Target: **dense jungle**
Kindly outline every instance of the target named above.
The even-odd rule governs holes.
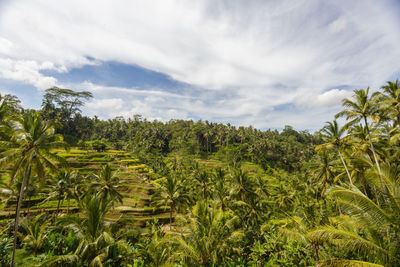
[[[314,134],[282,125],[282,130],[260,130],[251,126],[241,127],[216,122],[183,120],[151,121],[139,115],[127,119],[122,117],[107,120],[85,116],[80,109],[93,97],[89,91],[77,91],[55,87],[46,90],[39,110],[25,109],[15,95],[1,94],[0,102],[0,266],[282,266],[400,266],[400,81],[386,82],[381,88],[354,89],[352,96],[342,100],[342,109]]]

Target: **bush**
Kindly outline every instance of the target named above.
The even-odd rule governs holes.
[[[11,262],[10,263],[11,257],[11,255],[12,245],[13,247],[11,238],[7,238],[7,237],[5,238],[1,238],[0,241],[0,266],[9,266]]]
[[[107,146],[106,143],[100,140],[94,140],[91,145],[94,150],[99,151],[97,152],[103,151],[105,150]]]

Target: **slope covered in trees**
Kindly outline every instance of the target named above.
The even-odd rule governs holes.
[[[274,130],[261,131],[251,127],[237,127],[205,121],[172,120],[168,122],[149,121],[139,116],[128,119],[118,118],[105,120],[83,116],[79,108],[91,97],[90,93],[57,88],[47,89],[41,110],[24,110],[16,97],[1,95],[0,114],[1,213],[0,264],[22,266],[311,266],[400,266],[400,169],[399,165],[400,117],[400,82],[389,82],[373,94],[369,88],[354,90],[353,96],[343,100],[343,109],[317,133],[300,132],[287,125],[281,132]]]

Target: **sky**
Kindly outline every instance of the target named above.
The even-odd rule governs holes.
[[[245,126],[251,125],[260,129],[282,129],[286,124],[302,130],[318,130],[340,110],[341,99],[352,96],[352,90],[370,86],[372,90],[377,90],[389,80],[400,79],[400,1],[392,0],[318,0],[146,0],[99,0],[93,1],[65,0],[0,0],[0,94],[10,93],[18,96],[25,108],[40,108],[44,90],[53,86],[92,92],[94,96],[83,108],[83,114],[108,119],[118,116],[131,117],[138,113],[151,120],[199,119]]]

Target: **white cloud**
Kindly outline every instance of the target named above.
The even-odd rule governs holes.
[[[346,90],[333,89],[317,96],[316,103],[317,106],[321,106],[330,107],[335,106],[337,107],[341,105],[341,100],[345,98],[347,98],[351,96],[353,92],[346,91]]]
[[[0,37],[0,54],[6,54],[10,52],[12,48],[12,42],[11,42],[8,40],[4,38]]]
[[[47,77],[41,74],[38,70],[44,69],[48,69],[50,66],[47,61],[40,65],[35,61],[27,60],[14,60],[7,58],[0,58],[0,77],[13,80],[20,81],[31,84],[40,89],[45,89],[54,86],[57,82],[56,78],[51,77]]]
[[[331,23],[329,25],[330,30],[334,33],[337,33],[343,30],[347,25],[347,19],[343,17],[340,17]]]
[[[322,93],[318,95],[307,93],[311,90],[304,88],[299,90],[299,94],[297,98],[293,101],[301,108],[311,107],[324,108],[339,108],[341,105],[341,100],[350,97],[353,93],[353,91],[346,90],[342,89],[332,89]]]
[[[85,106],[91,114],[89,115],[98,115],[104,118],[104,116],[109,116],[114,117],[120,115],[119,113],[124,110],[123,109],[124,105],[124,101],[120,98],[110,98],[106,99],[95,99],[92,101],[85,104]]]
[[[128,114],[136,112],[156,118],[197,116],[206,119],[231,120],[241,124],[252,123],[262,127],[278,127],[290,122],[295,126],[317,128],[321,122],[316,120],[317,115],[302,119],[292,119],[302,113],[308,112],[329,115],[336,106],[339,98],[348,94],[345,90],[331,89],[341,85],[358,87],[378,86],[399,70],[400,46],[399,16],[389,7],[390,1],[375,1],[371,0],[341,1],[296,0],[282,1],[182,1],[178,0],[118,1],[99,0],[95,1],[80,1],[23,0],[4,2],[0,16],[0,77],[29,83],[41,89],[57,84],[57,80],[43,75],[39,70],[50,69],[65,72],[69,69],[87,64],[95,64],[88,57],[103,61],[115,61],[137,65],[167,74],[173,78],[200,88],[214,90],[216,94],[206,91],[207,96],[188,94],[182,96],[166,92],[159,88],[149,90],[109,87],[91,84],[89,89],[106,99],[121,98],[125,105],[117,110]],[[276,106],[294,104],[299,110],[291,117],[282,111],[277,111]],[[127,110],[124,93],[138,97],[147,104],[131,101]],[[91,114],[98,110],[89,105]],[[158,103],[161,107],[153,105],[149,108],[150,103]],[[282,121],[270,119],[280,116]],[[112,106],[106,106],[113,115]],[[86,85],[78,83],[75,88]],[[317,112],[324,107],[323,113]]]

